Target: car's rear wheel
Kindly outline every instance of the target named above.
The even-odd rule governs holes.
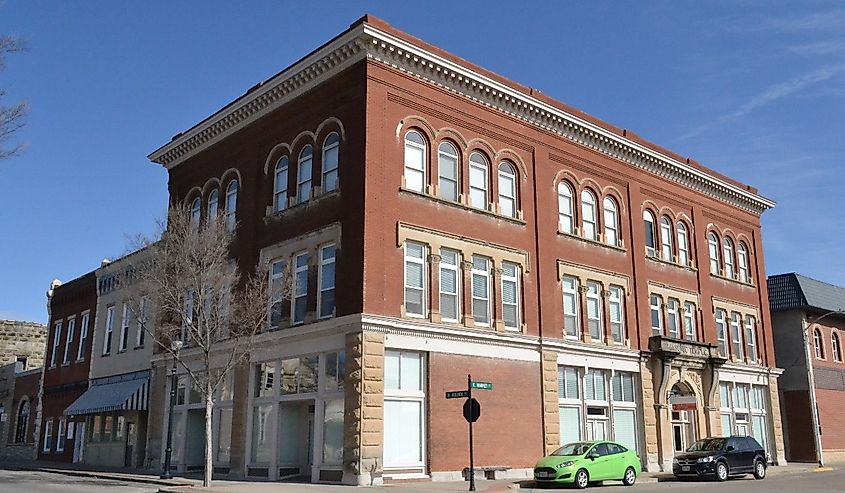
[[[636,472],[633,467],[629,467],[625,471],[622,481],[625,486],[633,486],[636,481]]]
[[[753,474],[755,479],[760,480],[765,478],[766,474],[766,467],[763,461],[759,459],[755,461],[754,470]]]
[[[715,474],[718,481],[727,481],[729,473],[727,464],[723,462],[718,462],[716,466]]]
[[[574,484],[579,489],[583,489],[587,487],[589,483],[589,476],[586,470],[581,469],[576,472]]]

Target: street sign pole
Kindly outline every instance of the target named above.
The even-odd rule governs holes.
[[[475,483],[474,464],[473,437],[473,420],[470,418],[469,423],[469,478],[470,483],[469,487],[469,491],[476,491]],[[467,402],[472,403],[472,380],[470,374],[467,375],[467,385],[468,397]]]

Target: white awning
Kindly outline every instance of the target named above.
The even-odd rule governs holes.
[[[147,410],[149,391],[149,378],[141,378],[132,380],[99,385],[92,386],[67,408],[63,414],[68,416],[91,414],[120,410]]]

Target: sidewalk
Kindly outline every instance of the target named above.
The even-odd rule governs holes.
[[[90,466],[82,464],[74,464],[62,462],[40,461],[33,461],[6,462],[0,465],[0,469],[27,471],[38,471],[80,477],[115,480],[129,482],[143,483],[169,487],[190,486],[201,484],[201,481],[179,477],[168,480],[160,479],[158,475],[146,470],[136,470],[125,468],[110,468],[102,466]]]

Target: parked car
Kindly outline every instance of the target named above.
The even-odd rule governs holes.
[[[534,479],[539,486],[554,484],[571,484],[580,489],[586,488],[590,483],[608,480],[621,480],[625,485],[630,486],[634,484],[641,469],[641,461],[635,452],[618,443],[603,441],[569,443],[559,448],[550,455],[539,460],[534,468]]]
[[[676,456],[673,462],[673,473],[677,478],[700,477],[713,477],[719,481],[725,481],[731,476],[739,476],[750,473],[758,480],[765,478],[767,469],[766,454],[763,448],[754,438],[746,436],[732,436],[728,437],[710,437],[697,441],[683,453]]]

